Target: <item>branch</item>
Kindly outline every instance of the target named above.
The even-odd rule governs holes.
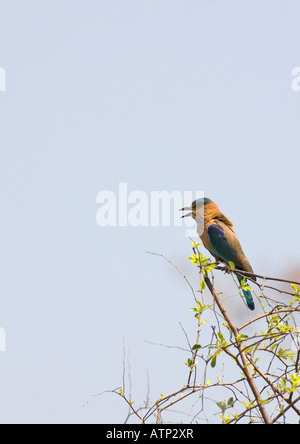
[[[286,309],[274,310],[275,311],[271,310],[269,313],[265,313],[256,317],[239,327],[238,330],[239,331],[262,318],[274,315],[281,313],[287,313],[289,314],[295,312],[299,312],[300,310],[297,308],[287,308]]]
[[[299,417],[300,415],[300,410],[294,405],[295,403],[295,401],[293,402],[285,396],[272,382],[256,365],[251,358],[249,361],[253,366],[256,372],[265,380],[268,385],[268,386],[272,388],[273,392],[280,396],[288,405],[290,409],[291,408],[296,412]]]
[[[259,278],[264,280],[268,280],[286,283],[290,284],[291,282],[297,284],[295,285],[300,285],[300,282],[293,281],[280,278],[269,277],[257,274],[254,273],[241,270],[235,269],[234,270],[230,269],[233,273],[248,277]],[[226,268],[224,267],[218,267],[217,269],[223,270]]]
[[[208,277],[204,277],[204,280],[216,303],[221,312],[234,335],[237,341],[236,346],[240,354],[243,364],[243,371],[246,377],[253,394],[256,400],[261,414],[266,425],[267,424],[271,424],[271,421],[263,404],[261,398],[260,393],[256,385],[252,375],[249,369],[249,362],[245,353],[243,343],[237,339],[239,332],[237,328],[227,313],[220,300],[218,295],[214,289],[210,280]]]
[[[157,253],[153,252],[146,251],[146,254],[150,254],[152,255],[161,257],[171,264],[181,275],[184,279],[188,285],[193,295],[195,301],[197,300],[195,292],[191,284],[184,273],[182,272],[178,266],[165,256],[162,254]]]

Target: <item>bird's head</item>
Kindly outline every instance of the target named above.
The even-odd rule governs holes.
[[[193,217],[195,220],[203,218],[204,208],[205,205],[213,202],[211,199],[204,197],[196,200],[192,203],[190,207],[185,207],[180,210],[181,211],[189,211],[189,213],[183,215],[182,218],[187,217]]]

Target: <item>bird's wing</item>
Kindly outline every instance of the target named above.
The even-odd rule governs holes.
[[[253,272],[252,268],[245,255],[234,231],[226,226],[221,226],[214,223],[209,225],[208,230],[208,234],[210,242],[213,248],[221,258],[227,263],[230,261],[234,263],[237,268],[246,271]],[[252,296],[250,291],[243,289],[244,294],[247,302],[248,307],[253,311],[255,307]],[[241,284],[242,277],[238,276],[237,277]]]
[[[230,238],[228,238],[228,232],[226,237],[225,231],[222,227],[214,223],[209,225],[208,232],[209,240],[213,248],[220,258],[226,262],[231,261],[235,263],[236,256],[234,248],[230,244]]]
[[[232,261],[236,267],[244,271],[253,272],[252,268],[250,264],[243,251],[239,241],[234,231],[226,226],[225,224],[218,224],[214,223],[209,225],[208,230],[208,234],[211,245],[221,258],[226,262]]]

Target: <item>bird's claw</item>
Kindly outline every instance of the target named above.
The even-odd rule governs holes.
[[[232,270],[231,269],[228,265],[225,264],[224,267],[224,271],[226,274],[230,274]]]

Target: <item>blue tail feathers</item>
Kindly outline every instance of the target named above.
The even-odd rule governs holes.
[[[255,306],[251,292],[242,288],[242,290],[246,300],[248,308],[253,311],[255,308]],[[238,275],[237,276],[237,277],[240,283],[240,285],[244,278]],[[247,286],[247,279],[245,282]]]

